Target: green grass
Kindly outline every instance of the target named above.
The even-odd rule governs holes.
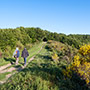
[[[8,72],[0,74],[0,80],[4,80],[6,77],[6,75],[10,74],[10,72]]]
[[[28,49],[29,55],[28,59],[27,57],[27,63],[28,61],[32,56],[36,55],[43,45],[42,41],[41,43],[34,45],[29,51]],[[19,63],[24,63],[24,60],[21,56],[19,62]],[[18,64],[20,65],[22,64]]]
[[[29,54],[30,54],[28,58],[29,61],[29,57],[30,58],[35,55],[36,55],[43,45],[42,41],[41,43],[37,44],[38,45],[33,46],[33,48],[29,50]]]
[[[38,44],[36,44],[31,48],[29,49],[31,50],[28,50],[30,55],[29,56],[27,59],[27,63],[29,59],[36,54],[37,54],[37,53],[40,49],[42,46],[42,42]],[[0,63],[1,61],[0,66],[2,66],[10,63],[10,61],[14,61],[15,63],[15,59],[11,57],[12,58],[5,58],[7,59],[4,58],[0,59]],[[24,62],[23,58],[21,57],[21,53],[23,52],[20,52],[19,62],[21,63]]]
[[[28,64],[28,65],[24,70],[19,73],[15,74],[12,78],[11,76],[11,80],[10,78],[11,81],[12,82],[7,84],[6,82],[5,86],[2,86],[3,89],[7,88],[9,90],[15,89],[17,90],[21,89],[19,90],[28,90],[26,89],[30,90],[28,89],[33,90],[58,90],[58,86],[54,84],[58,82],[55,80],[55,76],[56,74],[54,73],[57,73],[57,70],[60,70],[55,67],[57,66],[53,64],[55,63],[51,60],[50,55],[47,49],[43,48],[39,54],[37,54],[37,55],[33,61]],[[55,82],[52,82],[53,79]],[[12,86],[13,85],[15,86]]]
[[[28,61],[32,56],[36,55],[43,45],[43,43],[42,42],[38,44],[33,46],[29,51],[29,55],[30,54],[28,58],[27,59],[27,63]],[[18,68],[19,67],[23,65],[20,63],[24,63],[23,57],[22,59],[20,55],[20,59],[19,57],[20,61],[19,59],[19,64],[17,65],[14,64],[6,68],[7,69],[11,68],[12,67]],[[5,73],[4,72],[1,76],[0,74],[0,80],[4,79],[6,76],[7,74],[8,76],[9,72]],[[11,62],[8,61],[7,63],[4,59],[3,62],[1,65],[1,66],[6,64]],[[15,72],[14,70],[13,72]]]
[[[76,78],[76,76],[74,77],[73,75],[74,79],[73,78],[69,79],[71,78],[65,78],[64,73],[63,75],[62,71],[64,64],[64,62],[60,64],[63,64],[61,65],[56,64],[54,61],[52,61],[50,53],[50,51],[44,47],[43,48],[39,54],[38,53],[34,60],[29,63],[25,69],[18,73],[14,75],[4,84],[0,86],[1,88],[1,90],[8,90],[6,89],[11,90],[90,90],[86,87],[85,87],[81,80]]]
[[[0,63],[1,61],[0,66],[1,66],[5,65],[11,62],[7,61],[5,61],[3,57],[1,60],[0,58]]]

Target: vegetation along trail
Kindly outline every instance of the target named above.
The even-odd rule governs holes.
[[[5,83],[7,79],[17,72],[18,72],[25,68],[25,67],[23,67],[20,63],[18,66],[10,64],[6,64],[8,65],[4,65],[0,67],[0,84],[4,83],[4,81]],[[26,67],[28,65],[28,63],[29,63],[33,60],[36,55],[36,54],[40,53],[41,50],[46,43],[44,42],[40,43],[39,45],[37,45],[34,47],[29,51],[30,55],[27,61]],[[3,74],[4,77],[2,77]],[[2,75],[1,76],[1,74],[2,74]]]
[[[11,29],[13,28],[5,29],[0,29],[0,81],[1,85],[0,86],[0,90],[46,90],[90,90],[90,35],[72,34],[68,35],[61,33],[58,34],[58,33],[49,32],[49,31],[38,28],[30,27],[32,28],[27,27],[27,28],[22,27],[18,27],[18,28]],[[22,57],[21,58],[21,53],[24,47],[26,47],[30,55],[29,56],[27,59],[27,65],[25,68],[23,67],[24,63],[24,61]],[[13,64],[15,63],[15,58],[12,58],[13,53],[16,47],[18,47],[20,51],[20,53],[19,64],[17,65]],[[45,44],[41,42],[46,41],[48,42]],[[44,45],[46,45],[42,48],[40,48]]]

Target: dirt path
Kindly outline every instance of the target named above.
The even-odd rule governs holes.
[[[36,55],[35,55],[31,58],[30,58],[25,67],[17,67],[19,68],[12,67],[8,69],[5,69],[8,67],[12,65],[13,64],[8,64],[0,67],[0,73],[10,72],[15,71],[19,72],[20,71],[24,69],[34,58]],[[6,80],[14,74],[17,72],[14,72],[14,73],[6,75],[6,79],[2,81],[0,81],[0,84],[2,84],[6,82]],[[47,43],[43,42],[43,46],[41,48],[37,53],[37,54],[40,53],[40,52],[45,44]]]
[[[32,58],[30,58],[30,60],[27,63],[25,67],[18,67],[19,68],[11,67],[11,68],[8,68],[9,66],[12,66],[9,64],[5,66],[2,66],[1,70],[0,70],[0,73],[11,72],[15,70],[17,71],[19,71],[21,70],[24,68],[29,64],[29,62],[31,62],[34,59],[35,56],[32,57]],[[7,69],[6,69],[7,68]]]
[[[1,71],[12,65],[13,64],[6,64],[8,65],[0,66],[0,72],[1,74]]]

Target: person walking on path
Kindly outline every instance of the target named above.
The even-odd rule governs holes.
[[[24,59],[24,66],[26,66],[26,60],[29,55],[29,54],[26,48],[24,48],[24,50],[22,52],[21,58],[22,56]]]
[[[13,54],[13,57],[16,58],[16,66],[18,64],[20,53],[18,47],[17,47]]]

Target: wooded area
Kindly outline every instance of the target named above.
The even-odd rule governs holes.
[[[0,57],[4,57],[8,56],[7,57],[11,55],[13,50],[14,49],[18,46],[21,50],[23,47],[30,48],[32,43],[44,41],[53,40],[61,42],[65,44],[67,44],[74,47],[78,49],[79,47],[85,43],[89,43],[90,41],[90,35],[85,35],[75,34],[77,35],[73,34],[67,35],[60,33],[59,34],[55,32],[55,33],[50,32],[46,30],[43,30],[39,28],[30,27],[32,28],[17,27],[19,28],[11,29],[13,28],[5,29],[0,29]]]

